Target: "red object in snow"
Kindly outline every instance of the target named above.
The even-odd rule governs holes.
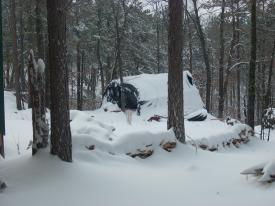
[[[166,117],[161,116],[157,115],[155,115],[151,117],[146,121],[151,121],[149,122],[154,121],[161,122],[159,121],[163,118],[168,118]]]

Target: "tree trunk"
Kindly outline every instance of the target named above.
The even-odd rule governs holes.
[[[4,85],[3,66],[3,39],[1,39],[0,44],[0,154],[4,159],[5,157],[4,144],[5,126],[5,119],[4,96]],[[2,1],[0,0],[0,36],[2,37],[3,32],[2,31]]]
[[[50,76],[49,61],[49,52],[47,48],[46,53],[46,61],[45,76],[46,80],[45,78],[45,103],[47,108],[50,108],[50,103],[51,105],[50,98],[51,98],[50,91]]]
[[[180,142],[185,143],[184,118],[184,113],[183,90],[183,65],[182,61],[183,33],[182,23],[183,15],[183,0],[169,0],[168,3],[169,20],[168,33],[168,64],[169,68],[168,77],[168,120],[167,125],[168,129],[173,128],[176,137]]]
[[[100,73],[101,85],[101,89],[102,99],[103,99],[105,88],[105,81],[103,67],[101,59],[101,29],[102,25],[101,24],[102,22],[101,17],[102,13],[99,2],[97,1],[96,0],[97,6],[97,18],[98,16],[97,28],[98,36],[96,52],[98,64],[98,68]]]
[[[83,109],[83,90],[84,80],[85,70],[84,65],[85,67],[84,63],[85,65],[85,54],[84,49],[81,53],[81,69],[80,84],[80,89],[81,101],[82,111]]]
[[[119,13],[118,8],[119,7],[118,4],[116,9],[114,4],[113,6],[113,10],[115,21],[115,25],[114,23],[115,28],[116,38],[116,57],[114,71],[116,72],[112,74],[117,74],[118,71],[118,73],[120,81],[120,84],[123,84],[123,72],[122,70],[123,64],[121,56],[121,43],[122,37],[121,30],[119,26],[118,11]],[[125,93],[122,86],[120,87],[121,91],[120,90],[121,98],[121,110],[124,111],[125,111]],[[112,75],[112,79],[114,79],[114,75]],[[124,22],[125,24],[125,21]]]
[[[16,98],[16,102],[17,108],[18,110],[22,110],[22,102],[20,84],[20,68],[18,62],[18,55],[17,48],[18,50],[17,41],[16,20],[16,18],[15,9],[16,9],[15,0],[10,0],[10,21],[11,27],[12,43],[12,47],[13,55],[12,53],[13,61],[13,66],[15,82]]]
[[[224,93],[223,89],[224,79],[224,21],[225,15],[224,17],[225,5],[225,0],[222,0],[222,8],[220,20],[220,51],[219,68],[219,101],[218,112],[218,116],[219,118],[223,118],[224,106]]]
[[[237,117],[240,121],[241,119],[241,74],[239,66],[237,66]],[[237,6],[236,23],[236,29],[237,27],[236,36],[236,44],[239,44],[240,42],[240,25],[239,4],[239,0],[237,0]],[[237,50],[237,52],[236,57],[239,62],[240,60],[240,48],[238,45]]]
[[[159,23],[159,15],[158,6],[158,2],[154,3],[156,4],[156,30],[157,40],[156,38],[157,42],[157,46],[156,51],[157,49],[156,53],[157,52],[156,56],[157,58],[156,57],[157,61],[157,73],[158,73],[162,72],[160,70],[160,38]]]
[[[11,87],[10,71],[10,51],[9,46],[6,51],[6,88],[10,89]]]
[[[20,75],[21,87],[21,91],[25,91],[26,88],[24,68],[24,26],[23,21],[24,17],[23,12],[23,1],[20,1],[20,32]],[[25,106],[23,105],[22,105],[23,107]]]
[[[111,58],[109,54],[108,53],[106,60],[107,63],[105,73],[106,81],[106,85],[108,85],[112,79],[111,74],[112,69],[111,62]]]
[[[206,40],[205,39],[205,35],[202,29],[202,27],[200,21],[199,14],[197,6],[197,0],[192,0],[193,2],[195,14],[195,19],[196,27],[201,45],[205,65],[206,73],[206,108],[209,112],[210,111],[210,107],[211,89],[211,70],[210,66],[208,53],[207,48]]]
[[[68,77],[67,56],[66,33],[66,19],[68,10],[69,0],[47,0],[48,22],[49,53],[49,59],[51,94],[51,154],[58,155],[61,159],[65,161],[72,162],[72,145],[70,125],[69,100]]]
[[[82,106],[81,91],[81,56],[80,45],[80,41],[78,41],[77,44],[77,49],[76,47],[77,53],[77,61],[76,59],[77,65],[77,109],[81,111],[82,110]]]
[[[44,75],[45,75],[44,71],[45,67],[44,62],[40,59],[37,65],[36,60],[35,62],[33,51],[31,51],[29,55],[28,75],[29,81],[30,97],[32,105],[32,119],[33,133],[32,154],[34,155],[37,153],[38,149],[47,147],[48,141],[49,130],[46,118],[45,95],[45,80]]]
[[[189,43],[188,41],[189,45],[188,43],[189,49],[189,69],[190,73],[193,73],[193,52],[192,48],[193,50],[192,39],[192,28],[190,24],[190,18],[191,17],[187,16],[187,20],[185,21],[187,21],[188,31],[188,37]]]
[[[255,81],[256,61],[256,40],[257,42],[256,35],[256,0],[251,0],[251,40],[250,59],[249,75],[248,92],[248,96],[247,119],[247,124],[254,130],[255,102]]]
[[[271,58],[269,68],[268,77],[267,88],[264,99],[264,105],[263,109],[267,109],[270,105],[271,107],[271,95],[272,85],[273,69],[274,62],[275,50],[275,42],[274,40],[273,46]]]
[[[38,55],[38,58],[45,60],[44,49],[44,41],[43,30],[42,13],[41,15],[42,9],[42,0],[36,0],[36,6],[35,10],[36,16],[36,39]]]
[[[228,60],[226,70],[224,83],[223,88],[223,95],[226,95],[226,99],[228,100],[228,95],[227,97],[228,91],[228,87],[230,75],[231,74],[230,67],[231,69],[234,53],[234,48],[236,44],[237,35],[236,34],[236,29],[235,20],[233,4],[231,5],[232,17],[232,37],[230,45],[230,48],[228,56]],[[228,110],[228,109],[229,108],[225,109]],[[223,103],[224,105],[224,102]]]

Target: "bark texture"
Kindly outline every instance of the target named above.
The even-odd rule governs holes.
[[[33,134],[32,153],[33,155],[37,153],[38,149],[47,147],[48,143],[49,129],[48,124],[46,118],[45,95],[45,77],[44,64],[41,59],[39,64],[35,62],[33,51],[30,51],[29,58],[28,70],[29,84],[29,88],[30,98],[32,106],[32,118]]]
[[[224,16],[225,8],[225,0],[222,0],[222,8],[220,20],[220,51],[219,68],[219,101],[218,112],[218,116],[219,118],[223,118],[224,104],[224,93],[223,89],[224,79],[224,22],[225,14]]]
[[[66,20],[69,3],[68,0],[47,0],[48,22],[49,53],[50,84],[51,90],[51,153],[59,156],[62,160],[70,162],[72,161],[72,145],[70,125],[69,104],[68,74],[67,59],[66,32]]]
[[[210,65],[208,53],[207,48],[207,44],[205,39],[205,35],[202,28],[200,20],[199,13],[197,5],[197,0],[192,0],[193,2],[195,14],[195,20],[196,28],[200,42],[202,50],[205,65],[206,73],[206,108],[209,112],[210,110],[211,92],[211,82],[212,78]]]
[[[257,40],[256,35],[256,0],[251,0],[251,41],[250,58],[249,75],[248,94],[248,98],[247,117],[247,123],[254,131],[254,127],[255,103],[255,81],[256,61],[256,48],[257,50],[256,43]]]
[[[12,38],[12,58],[14,74],[14,82],[16,94],[16,102],[17,108],[18,110],[22,110],[21,94],[20,83],[20,69],[18,61],[18,49],[17,38],[16,19],[16,15],[15,11],[16,7],[15,0],[10,0],[10,27]]]
[[[183,65],[182,60],[183,38],[183,30],[182,26],[183,12],[183,0],[168,0],[169,15],[168,38],[168,64],[169,68],[168,77],[168,121],[167,125],[168,129],[173,128],[176,137],[179,141],[183,143],[185,142],[184,119],[183,89]]]

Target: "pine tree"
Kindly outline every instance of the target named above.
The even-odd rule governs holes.
[[[248,99],[247,118],[247,123],[254,131],[254,127],[255,105],[255,81],[256,61],[256,45],[257,41],[256,34],[256,0],[252,0],[251,3],[251,38],[250,57],[249,75],[248,94]]]
[[[183,0],[168,0],[169,14],[168,40],[168,64],[169,68],[168,77],[168,121],[167,123],[168,129],[173,128],[176,137],[179,141],[183,143],[185,142],[184,119],[184,114],[183,91],[183,66],[182,62],[183,36],[183,27],[182,23],[183,15]]]
[[[66,32],[66,21],[68,9],[69,4],[70,4],[68,0],[47,0],[48,22],[49,53],[50,84],[51,88],[51,153],[59,156],[62,160],[70,162],[72,161],[72,145],[70,125],[69,104],[68,74],[67,61],[67,55]]]
[[[21,94],[20,83],[20,69],[18,61],[18,46],[17,41],[18,41],[17,37],[16,18],[16,5],[15,0],[10,0],[10,27],[12,38],[12,47],[13,67],[15,79],[14,83],[16,92],[16,100],[17,108],[18,110],[22,110]]]
[[[222,0],[222,8],[220,20],[220,50],[219,69],[219,99],[218,116],[219,118],[223,118],[224,102],[224,86],[223,88],[224,82],[224,44],[224,28],[225,10],[225,0]]]

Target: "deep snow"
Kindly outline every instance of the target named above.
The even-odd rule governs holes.
[[[127,124],[124,113],[105,112],[101,110],[80,112],[71,110],[71,127],[73,138],[73,163],[64,163],[56,157],[50,155],[48,149],[40,151],[32,158],[30,150],[26,150],[28,144],[32,137],[31,122],[31,110],[16,111],[14,96],[10,92],[5,92],[7,128],[7,134],[5,138],[7,160],[0,160],[0,178],[6,182],[9,187],[0,196],[0,206],[18,206],[37,205],[41,206],[56,205],[64,206],[83,205],[110,206],[154,206],[169,205],[173,206],[226,205],[230,206],[247,205],[254,206],[263,205],[268,206],[274,205],[275,197],[275,184],[260,184],[255,177],[244,176],[239,173],[245,169],[271,159],[275,157],[275,136],[272,132],[271,142],[263,142],[254,136],[247,145],[241,145],[239,149],[232,147],[221,148],[216,152],[197,150],[189,144],[185,145],[178,144],[170,154],[157,145],[163,139],[174,139],[173,134],[166,130],[166,121],[156,122],[148,122],[147,119],[151,114],[145,112],[140,116],[134,115],[132,125]],[[186,133],[195,141],[209,141],[215,144],[231,136],[236,134],[235,127],[229,126],[211,116],[204,122],[186,122]],[[134,159],[124,154],[153,142],[154,154],[150,157],[144,160],[138,158]],[[90,151],[85,147],[95,143],[95,150]]]

